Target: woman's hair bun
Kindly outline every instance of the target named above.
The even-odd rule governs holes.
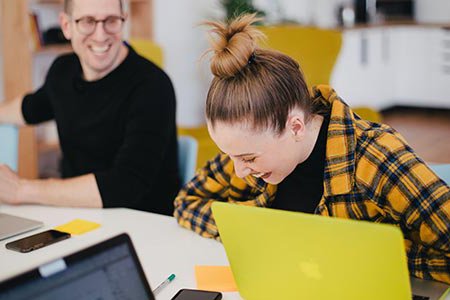
[[[220,78],[227,78],[232,77],[238,73],[247,66],[250,58],[254,53],[257,47],[257,43],[259,39],[264,38],[264,34],[253,26],[254,23],[263,19],[256,17],[256,13],[252,14],[243,14],[228,23],[209,21],[202,24],[210,26],[212,35],[210,41],[211,47],[207,52],[214,52],[211,61],[211,70],[214,75]]]

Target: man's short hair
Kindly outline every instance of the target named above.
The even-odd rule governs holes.
[[[72,13],[73,5],[73,0],[64,0],[64,12],[69,15]],[[120,5],[120,10],[122,14],[123,12],[123,5],[122,0],[118,0]]]

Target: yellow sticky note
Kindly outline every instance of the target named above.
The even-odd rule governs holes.
[[[65,224],[55,227],[55,229],[61,231],[69,233],[73,235],[80,235],[93,230],[101,226],[100,224],[93,222],[85,220],[79,219],[75,219]]]
[[[233,276],[231,270],[229,266],[195,266],[195,273],[197,284],[197,288],[201,290],[210,290],[215,291],[230,292],[237,291],[237,287]]]

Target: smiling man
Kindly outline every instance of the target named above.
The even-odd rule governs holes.
[[[49,69],[44,85],[35,92],[0,105],[0,123],[27,124],[36,124],[50,120],[56,120],[62,153],[62,179],[32,180],[21,179],[5,165],[0,165],[0,202],[14,204],[31,203],[64,206],[101,207],[127,207],[171,215],[173,208],[172,201],[179,187],[177,164],[177,145],[175,119],[176,102],[173,88],[170,80],[164,72],[152,63],[140,56],[130,47],[123,42],[123,26],[127,19],[121,0],[64,0],[64,11],[60,16],[61,27],[66,38],[71,41],[74,53],[58,57]]]

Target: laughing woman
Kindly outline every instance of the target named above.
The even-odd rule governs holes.
[[[258,48],[257,43],[263,34],[251,25],[257,20],[254,15],[244,15],[227,24],[208,22],[217,38],[212,43],[211,69],[214,76],[207,96],[206,113],[209,134],[223,152],[207,163],[181,191],[175,201],[175,216],[181,225],[209,238],[220,238],[210,208],[213,201],[231,202],[240,205],[258,206],[330,216],[394,224],[400,227],[404,235],[410,273],[415,276],[450,283],[450,187],[432,172],[397,132],[388,126],[361,120],[329,86],[318,86],[309,91],[298,64],[290,57],[279,52]]]

